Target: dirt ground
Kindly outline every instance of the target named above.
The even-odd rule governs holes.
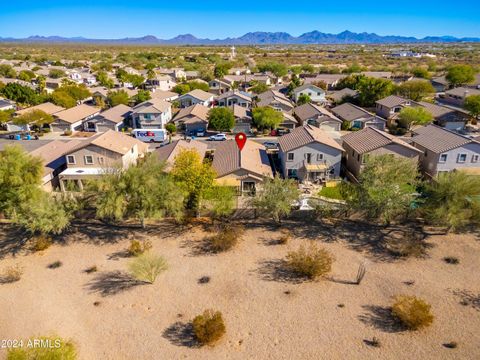
[[[247,224],[243,241],[232,251],[220,254],[203,253],[201,245],[209,234],[202,226],[182,227],[165,222],[144,230],[108,227],[94,222],[76,225],[70,232],[42,253],[29,253],[23,235],[4,225],[0,228],[0,272],[17,263],[25,269],[19,282],[0,285],[0,339],[16,339],[53,334],[75,341],[81,359],[418,359],[480,359],[480,238],[476,235],[427,235],[429,247],[427,258],[395,259],[381,246],[387,238],[398,235],[400,230],[379,228],[352,222],[317,225],[291,222],[286,225],[294,232],[294,238],[286,245],[278,245],[279,230],[265,225]],[[282,270],[282,260],[288,251],[311,241],[329,250],[336,258],[330,278],[317,282],[303,282]],[[154,285],[140,284],[128,276],[125,251],[131,238],[152,240],[154,253],[165,256],[170,268],[160,275]],[[389,308],[393,295],[410,294],[423,298],[431,304],[435,319],[431,327],[415,332],[405,331],[392,320]],[[226,336],[214,347],[198,347],[191,333],[191,319],[209,307],[223,312],[227,330]],[[352,284],[361,262],[366,262],[367,272],[361,285]],[[458,257],[459,264],[451,265],[442,260],[446,256]],[[381,342],[381,347],[372,347],[368,343],[374,336]],[[53,270],[47,267],[55,261],[62,261],[62,266]],[[95,264],[99,270],[88,275],[84,270]],[[454,341],[459,344],[455,350],[442,345]],[[198,280],[209,275],[210,282],[202,285]],[[6,350],[0,348],[0,359],[6,358]]]

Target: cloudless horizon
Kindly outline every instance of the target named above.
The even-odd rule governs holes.
[[[315,30],[327,33],[337,33],[347,30],[354,32],[373,32],[379,35],[389,35],[412,36],[419,38],[430,36],[480,37],[479,2],[470,0],[457,3],[442,1],[418,1],[406,0],[402,2],[381,3],[377,1],[367,0],[361,2],[344,0],[341,7],[336,3],[329,2],[318,5],[280,0],[275,2],[267,1],[246,2],[241,5],[209,0],[199,1],[186,0],[176,3],[153,3],[144,0],[130,1],[119,0],[91,1],[33,1],[25,0],[18,3],[10,2],[2,4],[0,15],[0,37],[24,38],[32,35],[73,37],[78,36],[96,39],[112,39],[150,35],[165,39],[189,33],[197,37],[211,39],[241,36],[248,32],[262,31],[269,32],[287,32],[294,36]]]

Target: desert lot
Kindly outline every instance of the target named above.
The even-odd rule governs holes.
[[[394,259],[380,246],[387,238],[399,233],[394,230],[348,222],[314,224],[289,222],[284,225],[292,230],[294,236],[287,245],[278,245],[279,229],[256,223],[247,223],[243,241],[231,251],[219,254],[203,253],[201,245],[210,232],[202,225],[179,226],[164,222],[146,229],[109,227],[93,221],[82,224],[78,223],[49,249],[39,253],[29,253],[21,235],[5,224],[0,229],[0,271],[17,263],[25,269],[21,281],[0,285],[0,339],[18,339],[41,335],[57,335],[75,342],[81,359],[399,359],[480,359],[480,238],[477,234],[455,235],[429,234],[426,239],[429,246],[427,258]],[[329,250],[336,258],[330,278],[315,282],[301,281],[282,270],[282,260],[287,252],[311,241]],[[150,239],[153,244],[152,252],[165,256],[170,268],[160,275],[153,285],[140,284],[128,277],[125,251],[131,239]],[[435,320],[429,328],[413,332],[404,330],[392,320],[389,308],[393,296],[400,294],[416,295],[431,303]],[[226,336],[214,347],[198,347],[192,336],[190,321],[207,307],[223,312],[227,330]],[[360,285],[352,284],[359,265],[366,261],[366,276]],[[447,256],[458,257],[459,265],[448,264],[442,259]],[[380,341],[381,347],[372,347],[368,343],[374,336]],[[458,343],[458,348],[450,349],[442,345],[454,341]],[[47,267],[56,260],[63,265],[53,270]],[[85,269],[95,265],[99,270],[94,273],[86,273]],[[211,281],[203,284],[198,280],[206,275]],[[6,358],[6,349],[0,349],[0,358]]]

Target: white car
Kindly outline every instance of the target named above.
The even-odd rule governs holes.
[[[227,140],[226,134],[221,133],[219,134],[213,135],[209,137],[209,140],[212,141],[223,141]]]

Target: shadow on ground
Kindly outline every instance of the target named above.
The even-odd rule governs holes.
[[[0,227],[0,259],[4,258],[5,256],[10,255],[16,256],[18,254],[29,250],[27,245],[31,235],[19,228],[9,224],[2,224]]]
[[[480,293],[475,294],[474,292],[464,289],[456,289],[454,290],[450,290],[452,293],[460,299],[460,304],[464,306],[468,306],[478,311],[480,311]]]
[[[392,314],[391,308],[387,307],[383,307],[374,305],[366,305],[361,307],[367,312],[358,316],[359,320],[365,324],[373,327],[379,330],[389,333],[393,333],[402,332],[407,330],[405,326],[400,323]]]
[[[193,329],[193,325],[191,322],[187,323],[180,322],[176,322],[170,326],[163,332],[162,336],[169,341],[172,345],[194,348],[201,346],[196,339]]]
[[[260,261],[258,268],[253,271],[260,275],[261,280],[269,281],[273,281],[286,283],[299,284],[304,282],[311,281],[311,280],[292,271],[287,267],[287,262],[282,259],[269,259]]]
[[[103,272],[95,276],[87,285],[87,287],[91,293],[98,293],[102,296],[109,296],[117,294],[131,289],[137,286],[146,284],[145,282],[138,280],[134,278],[129,274],[125,272],[119,271],[111,271],[109,272]]]

